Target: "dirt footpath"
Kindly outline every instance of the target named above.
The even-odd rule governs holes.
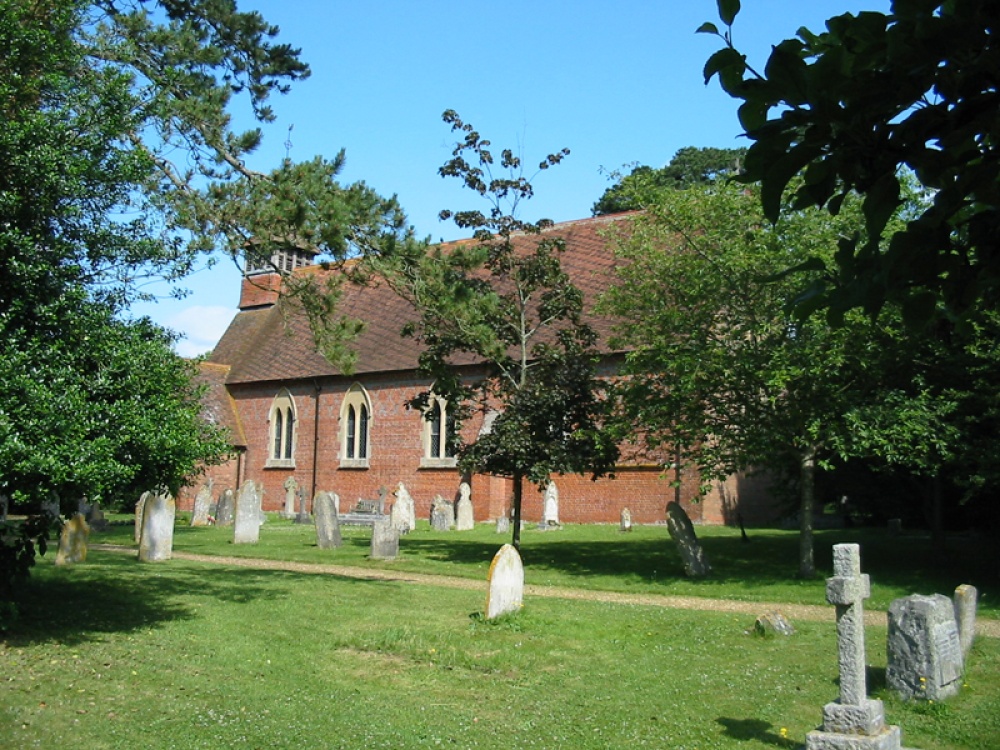
[[[741,613],[755,617],[769,611],[778,610],[792,620],[823,621],[835,622],[835,612],[831,606],[799,605],[781,603],[749,602],[703,598],[621,593],[547,586],[525,585],[525,596],[545,597],[661,607],[676,609]],[[326,564],[315,564],[196,554],[175,551],[172,558],[198,562],[266,570],[277,570],[310,574],[332,575],[358,579],[394,581],[472,590],[485,590],[485,583],[474,579]],[[1000,639],[1000,621],[977,618],[976,635]],[[885,612],[865,611],[866,625],[887,627],[887,617]],[[112,552],[136,554],[135,548],[110,545],[92,545],[93,549]]]

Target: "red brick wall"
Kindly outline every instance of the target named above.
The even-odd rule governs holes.
[[[239,306],[241,310],[250,308],[276,304],[278,300],[281,283],[281,276],[276,273],[264,273],[242,278],[242,282]]]
[[[457,498],[461,476],[456,468],[421,468],[423,417],[405,404],[426,388],[426,382],[407,373],[362,378],[371,404],[369,468],[341,468],[340,463],[340,417],[343,400],[353,382],[342,379],[321,380],[318,395],[312,382],[259,384],[232,386],[248,444],[245,454],[223,466],[210,468],[206,476],[213,476],[216,497],[227,487],[237,488],[237,469],[240,481],[251,478],[264,484],[264,510],[277,511],[284,507],[284,482],[292,475],[310,500],[319,489],[338,493],[344,512],[360,498],[375,499],[383,486],[389,491],[388,500],[401,481],[414,499],[418,518],[428,519],[431,500],[438,494],[451,501]],[[679,498],[695,523],[735,523],[732,493],[715,493],[696,503],[700,478],[690,470],[683,473],[678,492],[674,470],[656,466],[620,466],[615,478],[591,481],[589,476],[553,476],[558,488],[560,521],[568,523],[618,523],[622,508],[630,508],[634,524],[664,522],[667,502]],[[285,388],[293,396],[296,412],[294,467],[267,467],[270,442],[269,414],[275,397]],[[510,480],[476,475],[471,480],[474,513],[477,521],[493,520],[509,510],[512,491]],[[526,521],[536,522],[541,518],[542,496],[534,485],[525,483],[522,516]],[[181,508],[190,509],[196,486],[181,497]],[[465,426],[466,438],[473,438],[481,425],[473,421]],[[318,441],[315,437],[317,413],[319,420]],[[316,458],[315,487],[313,483],[314,454]]]

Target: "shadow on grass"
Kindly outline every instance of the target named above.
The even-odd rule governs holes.
[[[935,553],[927,536],[890,537],[882,529],[850,529],[815,531],[815,563],[818,573],[815,582],[797,580],[799,539],[796,532],[760,530],[751,533],[751,544],[743,543],[738,535],[710,529],[698,529],[699,540],[713,568],[713,575],[698,582],[704,588],[737,586],[751,589],[798,582],[811,586],[832,574],[832,549],[835,544],[846,542],[861,543],[864,570],[881,584],[919,593],[949,593],[960,583],[970,582],[979,588],[981,600],[992,601],[1000,596],[1000,582],[989,560],[994,553],[988,540],[953,537],[949,542],[946,556]],[[662,583],[685,580],[682,561],[666,529],[646,529],[643,534],[619,535],[595,542],[593,533],[568,526],[561,531],[527,533],[522,536],[521,554],[527,568],[538,571],[548,568],[579,578],[605,576],[619,579]],[[495,541],[441,535],[429,537],[404,537],[402,547],[422,558],[456,564],[488,563],[506,538],[498,536]]]
[[[715,720],[724,727],[726,736],[739,741],[756,741],[772,745],[781,748],[797,748],[801,745],[786,735],[782,735],[781,730],[774,731],[773,725],[768,722],[757,719],[737,719],[721,717]]]
[[[91,553],[86,563],[56,568],[47,559],[37,565],[17,601],[20,615],[4,636],[7,643],[15,647],[50,642],[72,645],[98,640],[107,634],[120,634],[152,628],[161,623],[196,618],[198,599],[206,599],[238,605],[255,601],[284,599],[289,596],[287,583],[300,579],[302,574],[284,571],[261,570],[176,562],[139,563],[133,556]],[[337,579],[362,585],[371,582]]]

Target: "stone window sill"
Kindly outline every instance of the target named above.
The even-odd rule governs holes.
[[[422,457],[420,464],[420,469],[452,469],[457,468],[457,459],[453,457],[451,458],[438,458]]]
[[[365,458],[355,459],[341,459],[339,466],[342,469],[370,469],[369,459]]]
[[[268,459],[263,467],[266,469],[295,469],[295,464],[294,459]]]

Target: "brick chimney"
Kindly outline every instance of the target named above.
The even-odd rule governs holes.
[[[240,310],[269,307],[277,303],[281,284],[281,275],[277,273],[258,273],[243,277],[239,305]]]

